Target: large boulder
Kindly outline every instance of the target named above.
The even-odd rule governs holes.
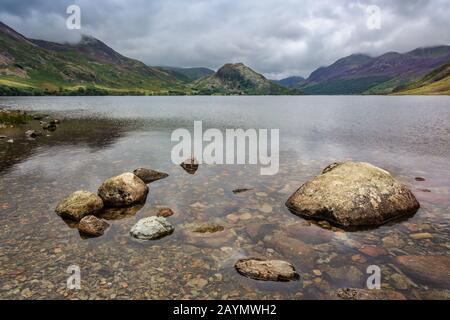
[[[149,189],[147,185],[138,177],[132,173],[126,173],[106,180],[100,187],[97,194],[102,198],[105,205],[111,207],[126,207],[131,205],[145,202]]]
[[[136,169],[133,173],[138,177],[145,183],[148,184],[158,180],[166,178],[169,176],[168,174],[149,169],[143,168],[138,168],[140,169]]]
[[[350,162],[329,165],[322,174],[300,187],[288,200],[286,204],[289,209],[296,214],[313,219],[327,220],[331,222],[345,227],[374,226],[383,224],[388,221],[413,214],[419,209],[420,205],[410,190],[404,185],[400,183],[387,172],[368,163]]]
[[[255,280],[270,281],[288,281],[295,280],[299,279],[299,275],[296,271],[294,266],[287,262],[280,260],[267,260],[251,258],[249,259],[241,259],[235,263],[235,267],[238,272],[242,275],[250,278]]]
[[[77,191],[72,194],[59,203],[55,211],[60,216],[67,219],[78,221],[84,217],[88,215],[93,215],[99,212],[103,207],[103,202],[101,198],[96,194],[90,192],[84,191]]]
[[[174,227],[163,217],[157,217],[153,216],[153,217],[144,218],[138,221],[138,223],[134,225],[130,232],[131,236],[137,239],[142,240],[156,240],[164,237],[173,233]]]

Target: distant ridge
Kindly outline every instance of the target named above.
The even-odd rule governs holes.
[[[64,44],[41,40],[29,39],[0,21],[0,95],[92,95],[103,94],[161,95],[208,94],[256,95],[329,94],[449,94],[448,83],[448,63],[450,63],[450,46],[443,45],[439,46],[418,48],[406,53],[389,52],[374,58],[364,54],[354,54],[340,59],[328,66],[318,68],[306,79],[296,76],[280,80],[269,80],[242,63],[226,64],[216,72],[207,68],[151,67],[138,60],[125,57],[101,41],[91,36],[83,36],[80,42],[75,44]]]
[[[288,88],[294,88],[301,85],[305,80],[306,79],[300,76],[293,76],[278,80],[273,80],[271,81],[281,86]]]
[[[440,66],[450,61],[450,46],[437,46],[433,47],[419,48],[406,53],[389,52],[377,57],[371,57],[367,55],[359,54],[355,54],[338,60],[330,66],[320,68],[311,73],[310,77],[297,87],[307,94],[389,94],[395,91],[396,88],[417,81]]]

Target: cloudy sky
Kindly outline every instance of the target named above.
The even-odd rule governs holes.
[[[272,79],[291,75],[308,76],[310,72],[320,66],[329,64],[341,57],[354,53],[364,53],[375,55],[389,51],[405,52],[418,47],[450,43],[450,0],[444,0],[218,0],[12,0],[0,0],[0,20],[29,37],[55,41],[76,41],[81,33],[91,35],[103,41],[124,55],[138,59],[150,65],[204,66],[216,69],[227,62],[243,62]],[[81,9],[82,30],[67,30],[66,25],[66,7],[76,3]],[[370,9],[374,5],[380,9],[379,24],[376,10]]]

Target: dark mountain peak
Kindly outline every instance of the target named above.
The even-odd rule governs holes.
[[[288,94],[289,90],[269,81],[261,74],[256,72],[244,64],[242,63],[228,63],[223,66],[215,73],[213,75],[202,78],[195,82],[194,87],[201,92],[215,93],[234,94]]]
[[[83,35],[79,43],[70,46],[74,48],[80,52],[89,56],[94,59],[110,63],[119,63],[129,62],[128,59],[123,56],[107,45],[103,42],[99,40],[94,37],[87,35]]]
[[[101,45],[106,46],[104,43],[94,37],[90,35],[83,34],[81,37],[81,40],[79,41],[79,45]]]
[[[310,81],[314,82],[318,82],[325,81],[340,77],[344,74],[348,73],[368,63],[374,59],[368,55],[362,54],[352,54],[352,55],[342,58],[338,60],[331,65],[327,67],[321,67],[312,73],[308,79]]]
[[[354,53],[356,54],[352,54],[337,61],[348,62],[363,61],[367,61],[371,59],[372,59],[372,57],[366,54],[358,53]]]
[[[229,72],[247,73],[247,75],[251,75],[255,76],[257,75],[264,78],[262,75],[257,73],[243,63],[239,62],[240,63],[228,63],[224,65],[217,71],[217,75],[223,75]]]
[[[7,25],[0,21],[0,34],[6,35],[7,36],[15,40],[20,42],[24,42],[29,44],[33,44],[27,38],[13,29]]]

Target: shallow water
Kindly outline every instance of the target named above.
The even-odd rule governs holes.
[[[450,181],[450,97],[51,97],[47,98],[0,98],[0,104],[52,115],[63,121],[55,132],[35,140],[24,139],[23,129],[0,129],[0,134],[15,138],[11,145],[0,139],[0,298],[161,299],[332,299],[339,288],[365,288],[368,265],[378,265],[382,272],[382,288],[400,293],[409,299],[450,298],[449,289],[402,271],[394,262],[394,257],[402,255],[449,255]],[[300,185],[321,172],[330,163],[349,159],[370,162],[389,171],[413,190],[422,207],[411,219],[356,233],[325,229],[290,213],[283,203]],[[171,162],[171,132],[178,128],[192,129],[195,120],[202,120],[204,128],[268,128],[280,129],[280,172],[275,176],[261,176],[257,165],[202,165],[195,175],[190,175]],[[105,179],[139,167],[147,167],[169,173],[169,178],[152,183],[146,205],[128,211],[104,214],[111,227],[103,237],[84,240],[75,228],[53,213],[57,203],[71,192],[82,189],[95,191]],[[242,277],[233,268],[237,259],[248,256],[283,259],[292,262],[302,275],[300,281],[285,283],[259,282]],[[175,234],[158,241],[140,243],[130,239],[129,230],[141,218],[152,215],[152,208],[165,205],[175,210],[175,215],[167,219],[175,226]],[[67,267],[77,265],[81,268],[82,288],[79,292],[66,289]],[[190,230],[206,223],[216,223],[225,227],[225,231],[206,238],[194,235]],[[306,253],[299,256],[289,244],[304,245]],[[377,246],[377,255],[365,254],[363,246]],[[254,188],[237,196],[231,191],[238,188]],[[416,181],[414,177],[424,177],[425,181]],[[38,128],[38,122],[26,126]]]

